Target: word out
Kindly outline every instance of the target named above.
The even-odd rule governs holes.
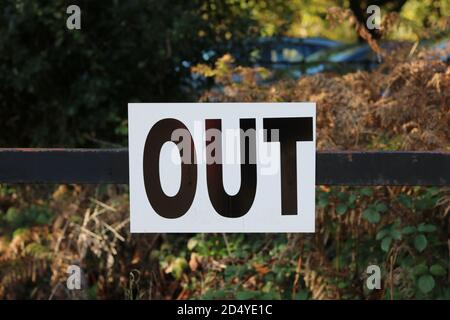
[[[178,218],[185,214],[191,206],[195,196],[197,184],[197,166],[195,146],[192,136],[187,128],[181,121],[171,118],[167,118],[159,121],[152,127],[145,142],[143,162],[144,182],[147,196],[152,206],[159,215],[166,218]],[[206,155],[206,163],[207,188],[210,200],[216,212],[224,217],[237,218],[246,214],[251,207],[255,197],[257,186],[257,166],[255,157],[256,143],[256,119],[239,119],[240,125],[241,166],[240,171],[241,180],[239,192],[230,196],[225,190],[223,183],[221,136],[211,141],[205,140],[206,147],[215,144]],[[297,174],[296,141],[313,141],[313,117],[293,117],[291,118],[263,118],[265,132],[277,132],[278,139],[273,141],[270,134],[266,134],[265,142],[276,142],[280,143],[281,171],[281,215],[297,215]],[[174,196],[169,196],[164,193],[160,180],[159,160],[162,147],[168,141],[177,143],[182,160],[181,169],[181,181],[178,193]],[[220,119],[206,119],[205,124],[206,131],[213,129],[221,133],[222,125]],[[173,141],[173,133],[180,129],[187,133],[187,139]]]
[[[131,232],[314,232],[315,178],[315,105],[308,103],[269,104],[265,103],[244,104],[129,104],[129,139]],[[235,132],[239,140],[235,146],[240,160],[236,163],[224,161],[231,149],[227,149],[227,135],[222,134],[227,130]],[[263,171],[262,150],[270,146],[271,152],[266,155],[277,169],[268,174]]]

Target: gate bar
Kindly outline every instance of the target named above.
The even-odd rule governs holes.
[[[369,151],[365,152],[349,151],[318,151],[316,159],[316,185],[380,185],[393,186],[397,185],[450,186],[450,152],[442,151],[423,152],[407,151]],[[109,183],[118,184],[128,184],[129,180],[128,157],[128,149],[0,149],[0,183],[56,183],[99,184]]]

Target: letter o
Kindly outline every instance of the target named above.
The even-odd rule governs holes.
[[[188,210],[192,204],[195,195],[197,182],[197,169],[194,142],[190,133],[186,126],[178,120],[170,118],[159,120],[150,130],[144,146],[143,165],[143,169],[144,183],[147,197],[154,210],[162,217],[172,219],[178,218],[184,215]],[[184,163],[182,154],[183,150],[178,143],[177,145],[182,159],[181,168],[181,180],[180,187],[177,194],[173,196],[167,196],[162,189],[160,178],[159,159],[162,146],[168,141],[176,143],[180,141],[172,141],[172,133],[179,128],[187,131],[190,142],[184,141],[182,143],[191,143],[190,148],[186,148],[190,151],[189,163]]]

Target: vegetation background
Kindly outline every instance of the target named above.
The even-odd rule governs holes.
[[[450,67],[435,53],[417,46],[418,40],[435,40],[449,34],[450,1],[375,1],[382,6],[382,30],[370,33],[362,24],[359,9],[367,5],[366,1],[333,0],[311,1],[246,1],[242,0],[174,1],[133,0],[125,1],[40,1],[0,0],[0,117],[2,124],[1,147],[104,147],[127,146],[127,102],[179,101],[317,101],[318,149],[450,150]],[[317,188],[316,233],[311,235],[289,234],[263,234],[129,235],[128,187],[120,185],[85,186],[73,185],[4,185],[0,186],[0,298],[13,299],[93,298],[160,299],[251,298],[274,299],[405,299],[409,298],[450,299],[449,230],[450,192],[448,188],[391,187],[351,188],[321,186]],[[260,36],[323,37],[346,42],[366,41],[386,62],[375,71],[344,74],[319,74],[298,79],[280,78],[265,84],[257,80],[269,76],[270,70],[237,65],[229,52]],[[67,265],[78,264],[84,269],[83,291],[68,291],[65,285]],[[67,6],[73,2],[82,7],[82,30],[69,31],[65,28]],[[366,267],[377,263],[382,269],[382,290],[368,291],[365,285]],[[381,50],[377,41],[386,39],[408,41],[392,55]],[[199,88],[191,85],[192,72],[210,79],[207,86]],[[217,52],[214,59],[203,56],[208,49]],[[233,81],[235,75],[241,75],[241,82]]]

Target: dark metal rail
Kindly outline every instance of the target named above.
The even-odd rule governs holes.
[[[421,185],[450,186],[450,152],[346,152],[331,152],[321,151],[317,153],[316,185]],[[129,180],[128,167],[128,149],[0,149],[0,183],[70,183],[91,184],[104,183],[127,184]]]

